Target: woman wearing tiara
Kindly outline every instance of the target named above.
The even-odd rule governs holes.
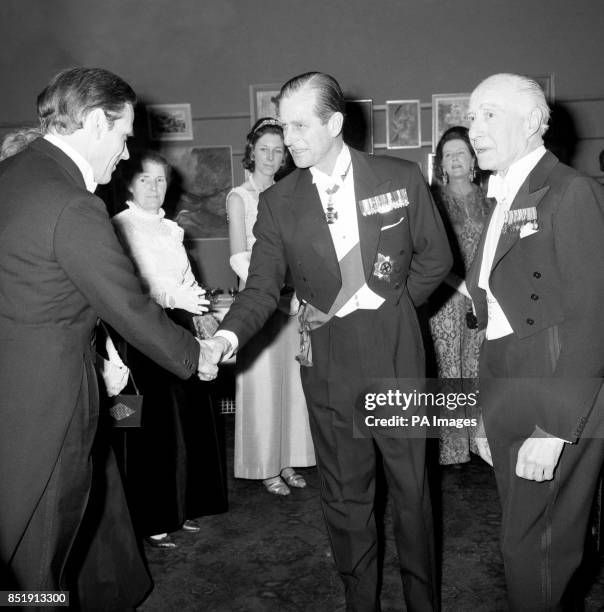
[[[292,468],[315,465],[314,450],[310,435],[307,410],[300,380],[299,366],[294,359],[299,347],[296,311],[297,302],[292,292],[284,288],[279,308],[268,321],[261,332],[241,349],[237,356],[234,474],[237,478],[261,479],[269,492],[278,495],[289,495],[290,487],[303,488],[307,482]],[[283,168],[286,156],[281,125],[276,119],[262,118],[257,121],[247,136],[243,165],[248,172],[248,179],[229,193],[226,201],[229,225],[230,263],[240,280],[240,290],[245,286],[254,239],[252,229],[256,219],[259,195],[274,183],[275,174]]]

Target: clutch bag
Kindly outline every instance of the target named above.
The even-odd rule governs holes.
[[[142,412],[143,406],[143,397],[139,392],[135,384],[131,372],[130,374],[130,380],[135,391],[135,394],[119,394],[110,398],[110,404],[109,411],[113,427],[120,428],[128,428],[141,427]]]

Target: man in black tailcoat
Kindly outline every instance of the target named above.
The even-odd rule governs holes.
[[[119,160],[128,158],[127,139],[132,133],[135,93],[122,79],[103,69],[74,68],[57,74],[38,98],[38,112],[44,136],[19,153],[0,164],[0,398],[0,565],[2,589],[51,590],[74,588],[67,580],[68,570],[76,575],[81,569],[69,555],[78,545],[79,528],[96,509],[87,507],[91,484],[91,450],[97,428],[99,400],[91,340],[99,316],[131,343],[168,370],[185,379],[196,372],[201,351],[195,338],[168,320],[160,307],[142,290],[131,263],[118,242],[102,201],[93,195],[97,183],[108,183]],[[115,465],[111,462],[111,494],[118,493],[103,526],[121,550],[106,552],[107,541],[95,534],[94,545],[101,548],[83,552],[85,567],[95,566],[94,556],[103,560],[102,575],[83,579],[88,586],[102,583],[114,574],[121,582],[113,587],[110,600],[91,598],[90,604],[105,609],[120,609],[136,605],[151,586],[135,543]]]
[[[365,382],[371,378],[423,377],[424,373],[424,350],[415,310],[439,284],[452,264],[444,229],[418,166],[392,157],[374,157],[349,148],[343,141],[344,98],[334,78],[322,73],[308,73],[291,79],[281,90],[278,109],[286,143],[298,169],[261,194],[249,275],[245,290],[239,294],[216,335],[207,345],[215,351],[215,362],[255,335],[276,307],[288,268],[302,308],[305,332],[301,373],[320,475],[323,510],[336,565],[345,585],[347,610],[368,611],[379,610],[376,521],[374,515],[376,466],[381,455],[394,511],[394,527],[408,610],[438,610],[438,587],[435,571],[432,513],[425,471],[425,440],[379,436],[353,437],[353,411]],[[208,369],[207,379],[215,375]]]
[[[485,228],[467,282],[480,326],[487,329],[480,362],[481,394],[485,425],[502,506],[502,544],[510,610],[552,610],[575,609],[570,581],[581,562],[590,509],[604,454],[602,435],[603,404],[599,396],[604,368],[604,190],[597,182],[563,164],[542,145],[549,118],[549,109],[539,84],[525,77],[512,74],[497,74],[486,79],[473,91],[470,102],[470,137],[481,168],[492,171],[488,194],[498,201]]]

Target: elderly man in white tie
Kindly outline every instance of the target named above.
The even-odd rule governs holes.
[[[486,79],[473,91],[470,102],[470,136],[481,168],[492,170],[488,195],[498,201],[483,234],[467,283],[480,325],[486,328],[486,338],[481,357],[481,377],[485,422],[502,508],[502,545],[510,610],[563,610],[580,595],[570,582],[581,562],[590,509],[604,454],[604,444],[601,438],[602,405],[598,399],[604,367],[604,190],[598,183],[559,162],[542,144],[550,114],[543,92],[535,82],[519,75],[499,74]]]

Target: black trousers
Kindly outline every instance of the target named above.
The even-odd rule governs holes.
[[[386,302],[378,311],[358,310],[343,318],[335,317],[311,334],[314,366],[301,368],[321,484],[322,507],[336,566],[344,583],[347,611],[367,612],[379,610],[378,539],[375,512],[376,467],[381,457],[389,494],[393,504],[394,533],[402,576],[405,599],[408,611],[430,611],[439,609],[434,546],[433,519],[425,465],[425,440],[379,436],[363,438],[353,437],[354,406],[367,378],[419,377],[423,375],[424,357],[419,328],[413,311],[405,318],[397,305]]]
[[[484,343],[481,356],[481,382],[487,390],[481,397],[486,431],[492,455],[498,490],[502,507],[502,524],[501,539],[510,611],[573,610],[575,594],[568,586],[582,559],[589,515],[599,474],[604,458],[604,442],[601,437],[602,405],[598,402],[578,443],[564,446],[553,480],[541,482],[527,480],[516,476],[515,471],[518,451],[523,443],[532,433],[544,408],[534,401],[527,403],[522,388],[528,378],[551,378],[555,362],[552,358],[550,329],[525,339],[518,339],[514,334]],[[490,388],[488,378],[511,380]]]

